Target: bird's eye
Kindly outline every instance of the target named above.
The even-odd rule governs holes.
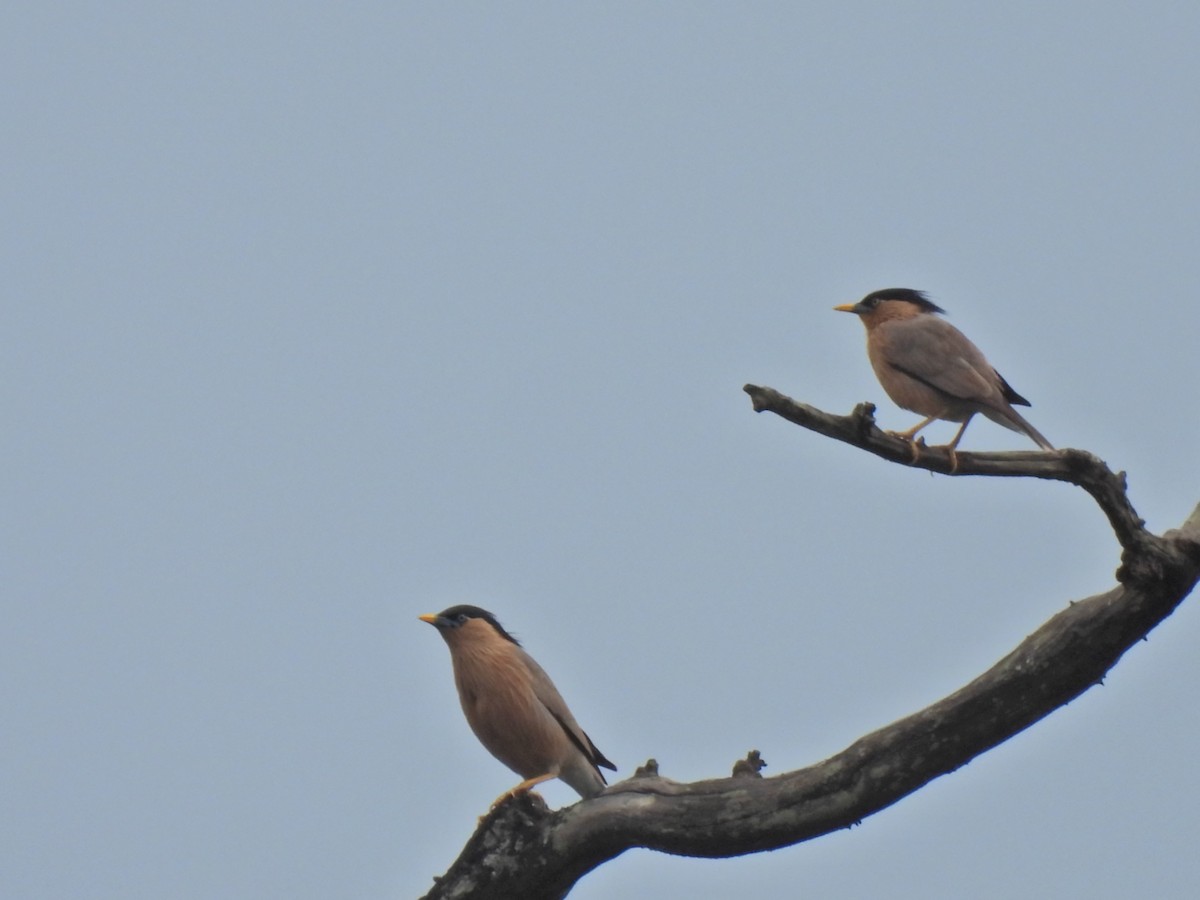
[[[465,613],[459,613],[455,618],[455,622],[460,625],[464,624],[469,618]]]

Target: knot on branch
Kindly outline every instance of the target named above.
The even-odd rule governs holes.
[[[767,766],[766,761],[762,759],[760,752],[755,749],[748,752],[746,757],[735,762],[732,771],[732,777],[747,777],[762,778],[761,769]]]
[[[1142,532],[1123,550],[1121,563],[1116,572],[1117,581],[1128,586],[1143,586],[1166,583],[1174,579],[1176,572],[1182,568],[1188,568],[1186,557],[1182,559],[1174,544],[1147,532]]]
[[[636,769],[632,779],[658,777],[659,773],[659,764],[655,758],[650,758],[644,765],[640,766]]]
[[[869,402],[862,402],[856,405],[849,417],[856,429],[860,441],[865,441],[872,432],[878,430],[874,414],[877,406]]]

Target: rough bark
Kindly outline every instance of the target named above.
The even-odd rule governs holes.
[[[871,404],[861,404],[848,416],[833,415],[797,402],[769,388],[746,385],[756,411],[770,411],[794,423],[896,462],[946,474],[1041,478],[1076,484],[1093,497],[1108,519],[1123,549],[1115,587],[1105,593],[1070,603],[978,678],[935,704],[865,736],[831,758],[802,769],[769,778],[756,777],[763,763],[755,751],[735,769],[741,776],[684,784],[660,777],[653,762],[599,796],[552,813],[536,794],[509,801],[484,818],[458,859],[425,898],[560,898],[588,871],[634,846],[697,857],[728,857],[795,844],[855,824],[1020,732],[1099,682],[1128,649],[1144,637],[1188,595],[1200,576],[1200,505],[1180,528],[1160,536],[1149,533],[1127,498],[1123,473],[1114,473],[1093,454],[1073,449],[1008,453],[957,452],[956,464],[942,448],[914,446],[876,428]]]

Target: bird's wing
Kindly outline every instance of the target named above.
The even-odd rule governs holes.
[[[522,650],[521,652],[531,677],[531,684],[536,696],[546,710],[560,725],[571,741],[594,766],[602,766],[616,771],[616,766],[601,753],[578,724],[562,697],[547,674],[533,658]]]
[[[923,315],[887,323],[887,362],[895,368],[947,394],[963,400],[993,402],[999,391],[999,377],[976,346],[950,323],[933,315]]]

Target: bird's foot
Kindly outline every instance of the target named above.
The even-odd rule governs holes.
[[[498,807],[512,799],[530,792],[532,788],[519,785],[507,791],[506,791],[494,800],[488,809],[493,812]]]
[[[948,474],[956,474],[958,469],[958,459],[956,451],[956,446],[953,442],[949,444],[939,445],[934,445],[931,449],[943,450],[947,453],[950,462],[950,466]]]
[[[528,794],[539,799],[541,799],[537,792],[527,788],[522,788],[519,786],[503,793],[493,801],[486,813],[478,817],[478,823],[480,824],[504,804],[515,798]]]
[[[507,801],[518,795],[519,792],[514,789],[505,792],[495,799],[489,806],[489,810],[494,810]]]
[[[890,436],[901,440],[909,444],[912,452],[910,465],[914,465],[919,461],[922,449],[926,446],[923,437],[915,437],[911,432],[886,431],[885,433]]]
[[[492,804],[490,809],[494,810],[503,803],[515,797],[531,792],[533,787],[557,777],[557,773],[552,772],[529,778],[499,796]]]

